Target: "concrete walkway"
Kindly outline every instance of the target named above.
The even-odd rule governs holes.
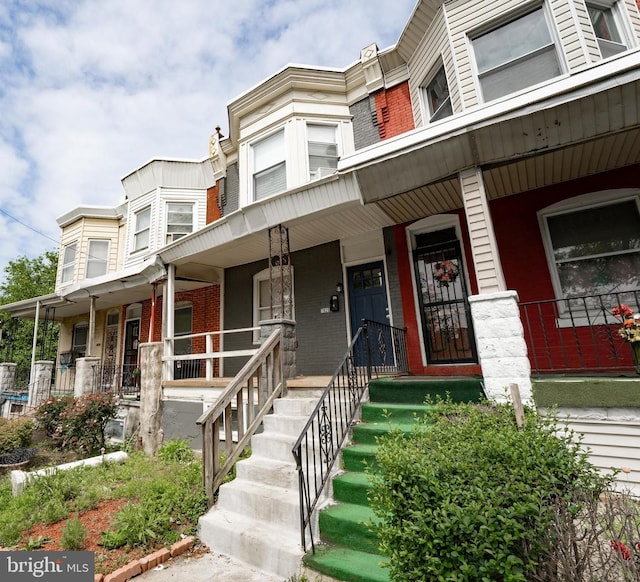
[[[208,552],[197,556],[179,557],[163,564],[134,578],[134,582],[210,582],[216,580],[223,580],[227,582],[285,582],[279,577],[254,569],[249,566],[233,560],[225,555]]]

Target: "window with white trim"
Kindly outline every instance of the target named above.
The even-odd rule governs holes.
[[[339,157],[338,152],[338,145],[336,135],[337,126],[333,125],[313,124],[309,123],[306,125],[307,133],[307,141],[309,172],[309,179],[312,180],[333,174],[336,170]]]
[[[109,240],[90,240],[88,244],[88,252],[86,266],[85,278],[91,278],[100,276],[107,273],[108,264],[109,244]]]
[[[590,207],[576,201],[576,206],[556,211],[543,212],[542,216],[546,242],[557,293],[562,298],[579,297],[640,289],[640,222],[639,199],[635,196],[610,201],[594,202]]]
[[[77,243],[74,242],[64,247],[62,264],[61,279],[61,283],[66,283],[71,282],[74,278],[75,266],[77,250]]]
[[[253,280],[253,326],[257,327],[261,321],[282,318],[282,298],[277,298],[273,305],[273,312],[272,314],[271,290],[269,270],[268,268],[254,275]],[[290,272],[291,279],[289,287],[291,295],[291,319],[295,319],[295,298],[293,286],[293,267],[291,267]],[[260,336],[259,332],[254,332],[254,343],[259,343]],[[285,295],[284,300],[286,301],[290,298]],[[290,292],[285,288],[284,294]]]
[[[441,64],[435,73],[429,77],[422,87],[424,101],[428,115],[428,122],[431,123],[445,118],[453,114],[446,74],[444,66]]]
[[[170,243],[184,236],[193,232],[193,209],[194,205],[191,203],[167,203],[167,238],[166,242]]]
[[[624,51],[628,48],[622,33],[619,23],[619,16],[617,3],[610,4],[589,2],[587,5],[588,12],[603,58],[609,57]]]
[[[550,79],[561,74],[561,68],[555,43],[551,34],[545,10],[541,7],[471,39],[480,84],[484,100],[489,101]]]
[[[78,358],[82,358],[86,356],[87,351],[88,329],[88,323],[79,323],[74,325],[72,337],[72,358],[74,362]]]
[[[135,213],[134,249],[136,251],[148,248],[150,239],[150,228],[151,208],[147,207]]]
[[[253,160],[253,200],[259,200],[285,190],[287,186],[286,171],[286,157],[284,133],[284,128],[251,145]]]

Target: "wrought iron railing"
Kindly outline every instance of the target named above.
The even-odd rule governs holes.
[[[210,408],[196,421],[202,430],[202,456],[204,488],[211,505],[216,492],[233,466],[249,443],[250,439],[262,423],[263,418],[272,408],[274,400],[282,394],[284,386],[281,351],[281,330],[274,331],[242,369]],[[224,459],[221,459],[221,442],[224,442]]]
[[[628,291],[578,297],[568,299],[525,302],[519,305],[533,374],[558,373],[618,373],[635,371],[630,345],[617,333],[623,323],[611,314],[611,310],[624,303],[637,313],[640,306],[640,290]]]
[[[292,450],[297,466],[299,486],[301,542],[305,552],[307,547],[307,531],[313,550],[315,551],[312,519],[342,448],[354,423],[365,391],[371,378],[375,376],[407,373],[406,330],[363,319],[363,325],[357,331],[346,353],[297,440]]]
[[[103,364],[99,363],[92,367],[92,392],[113,392],[122,397],[140,399],[140,382],[141,370],[135,365],[120,365],[108,363]]]

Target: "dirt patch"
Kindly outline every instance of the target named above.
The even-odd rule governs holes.
[[[44,551],[61,551],[65,549],[59,544],[68,519],[79,518],[86,532],[85,542],[83,550],[95,552],[95,572],[107,574],[135,559],[142,557],[153,550],[144,550],[140,548],[126,549],[128,548],[107,549],[99,545],[102,533],[112,528],[112,519],[127,501],[122,499],[114,499],[100,502],[96,508],[84,512],[78,516],[74,511],[68,518],[49,525],[35,524],[29,531],[24,532],[22,542],[17,549],[29,549],[29,539],[32,544],[38,540],[43,540],[44,544],[36,549]]]

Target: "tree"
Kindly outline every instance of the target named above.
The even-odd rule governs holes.
[[[50,250],[32,259],[22,256],[8,263],[4,270],[4,277],[0,285],[0,305],[30,299],[54,292],[57,269],[58,255],[56,251]],[[18,371],[29,370],[31,360],[34,324],[33,320],[13,319],[9,313],[0,311],[0,319],[3,329],[3,337],[0,343],[0,361],[10,361],[18,364]],[[54,360],[57,350],[58,325],[49,325],[47,329],[39,328],[39,348],[36,357]]]

